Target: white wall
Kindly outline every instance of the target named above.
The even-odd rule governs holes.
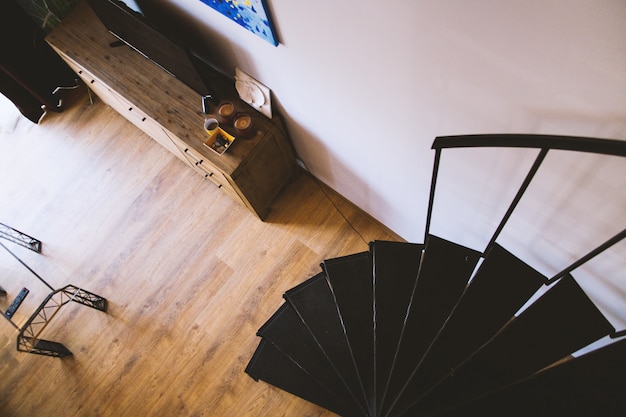
[[[429,147],[437,135],[481,133],[538,133],[600,137],[626,140],[626,3],[622,0],[535,0],[513,1],[485,0],[401,0],[393,2],[366,0],[351,2],[332,0],[268,0],[281,45],[275,47],[236,25],[198,0],[161,0],[164,5],[185,17],[220,67],[232,74],[237,65],[272,89],[276,105],[286,119],[296,152],[312,173],[410,242],[422,241],[433,154]],[[596,218],[592,227],[576,228],[581,219],[559,222],[557,228],[543,215],[537,229],[552,229],[548,240],[539,240],[533,232],[516,239],[515,231],[528,231],[529,220],[515,219],[504,238],[511,246],[535,248],[525,255],[541,272],[554,273],[626,225],[626,173],[623,160],[606,164],[593,158],[582,163],[557,155],[551,158],[543,183],[526,205],[530,213],[541,213],[537,205],[559,193],[559,201],[550,214],[559,219],[561,208],[573,205],[587,208],[572,210],[576,214]],[[483,250],[483,227],[492,228],[494,215],[507,208],[498,202],[516,191],[503,185],[512,178],[520,182],[535,153],[463,151],[442,162],[442,166],[467,182],[442,184],[432,229],[441,235]],[[613,278],[599,277],[607,288],[621,288],[619,298],[626,299],[624,268],[613,267]],[[558,171],[573,179],[564,195],[561,187],[550,180]],[[610,209],[599,210],[597,196],[603,189],[613,197]],[[452,212],[472,213],[461,221],[461,229],[450,224]],[[615,256],[617,265],[625,266],[623,247]],[[578,197],[578,187],[586,184],[591,193]],[[474,167],[488,168],[484,176],[469,172]],[[610,314],[626,317],[622,305]],[[462,196],[461,204],[448,190]],[[601,172],[609,179],[594,178]]]
[[[315,175],[409,241],[421,240],[432,159],[431,142],[437,135],[503,132],[551,133],[626,139],[626,3],[622,0],[586,0],[477,1],[405,0],[388,3],[371,0],[348,2],[332,0],[268,0],[281,44],[276,48],[245,30],[197,0],[161,0],[182,10],[200,31],[209,50],[213,51],[221,67],[232,73],[236,65],[270,87],[285,118],[298,155]]]

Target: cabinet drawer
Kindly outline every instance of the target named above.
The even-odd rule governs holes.
[[[197,154],[193,149],[189,148],[185,148],[183,151],[185,155],[195,170],[219,186],[224,186],[230,188],[230,184],[220,171],[215,168],[212,164],[208,162]]]
[[[146,113],[115,92],[110,91],[110,100],[115,103],[109,105],[117,111],[137,127],[180,159],[187,162],[176,145],[173,139],[173,135],[169,134],[166,130]]]
[[[110,91],[112,90],[92,74],[80,65],[66,55],[61,52],[59,53],[69,66],[84,82],[101,100],[112,107],[114,106],[110,103]]]
[[[171,135],[162,128],[159,124],[143,111],[135,106],[123,97],[111,89],[87,71],[74,64],[70,65],[89,87],[101,100],[123,116],[141,130],[184,162],[188,162],[182,154],[180,150],[176,145]]]
[[[109,44],[111,37],[91,9],[82,1],[47,37],[47,41],[78,75],[100,100],[111,107],[209,181],[206,185],[212,189],[214,185],[262,219],[267,216],[271,201],[297,170],[293,153],[279,118],[268,120],[260,116],[255,119],[259,134],[242,143],[222,158],[216,158],[203,148],[198,132],[206,115],[200,114],[198,94],[182,83],[156,67],[147,60],[128,48],[112,49]],[[229,81],[216,77],[216,88],[239,107],[244,105],[233,92]]]
[[[228,180],[219,172],[205,169],[210,166],[204,164],[204,160],[200,160],[193,165],[194,170],[203,176],[207,180],[211,182],[211,184],[230,196],[233,199],[243,206],[245,207],[244,203],[233,187],[229,184]]]
[[[237,193],[234,189],[229,186],[223,186],[219,189],[228,195],[234,200],[242,206],[247,207],[242,199]]]
[[[85,70],[79,69],[75,71],[79,76],[85,83],[88,87],[91,90],[104,102],[109,105],[111,105],[108,99],[108,87],[102,83]]]

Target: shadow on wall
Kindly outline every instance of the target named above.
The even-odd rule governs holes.
[[[626,138],[626,109],[621,114],[601,113],[589,108],[573,109],[566,111],[558,112],[543,108],[529,108],[526,113],[526,122],[533,127],[533,131],[545,133],[546,134],[583,136],[602,138]]]
[[[286,111],[277,98],[272,97],[272,102],[274,109],[281,117],[288,135],[292,144],[297,143],[295,151],[298,162],[304,169],[312,174],[315,178],[333,189],[329,184],[350,184],[349,190],[339,193],[353,204],[360,202],[359,207],[366,212],[362,207],[374,207],[393,216],[401,216],[400,212],[386,198],[364,182],[351,167],[338,157],[336,152],[331,152],[322,140],[302,123],[297,120]],[[415,223],[421,225],[422,219],[416,219]],[[319,173],[329,173],[326,177],[320,176]],[[370,216],[380,222],[373,214],[368,212]],[[372,168],[372,174],[376,176],[376,171]],[[296,142],[292,138],[297,138]]]
[[[186,42],[202,56],[207,59],[214,69],[222,73],[230,78],[234,76],[234,68],[237,64],[237,57],[234,49],[232,48],[230,40],[193,15],[173,3],[161,2],[151,4],[148,10],[150,12],[149,19],[160,27],[166,28],[172,31],[174,35]]]

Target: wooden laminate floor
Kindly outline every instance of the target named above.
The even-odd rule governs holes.
[[[108,314],[72,302],[61,309],[41,337],[62,343],[74,353],[72,357],[60,359],[16,352],[16,330],[7,320],[0,319],[0,417],[66,416],[329,416],[333,414],[248,376],[243,372],[258,342],[255,332],[281,304],[283,292],[318,272],[321,260],[367,250],[367,241],[399,239],[331,191],[325,190],[307,174],[300,175],[275,201],[268,222],[260,221],[101,102],[89,103],[85,96],[62,114],[48,114],[38,126],[31,123],[0,95],[0,221],[44,242],[41,255],[6,241],[1,241],[55,289],[72,283],[109,299]],[[0,301],[3,312],[22,287],[31,291],[13,319],[20,326],[50,290],[0,247],[0,285],[10,293]]]

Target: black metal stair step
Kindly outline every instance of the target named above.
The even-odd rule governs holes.
[[[626,415],[626,339],[578,359],[570,359],[574,353],[607,335],[615,338],[626,335],[626,330],[617,332],[569,274],[626,237],[625,229],[550,278],[545,277],[496,243],[550,151],[581,151],[612,156],[625,155],[615,149],[592,144],[608,140],[587,138],[484,135],[463,135],[456,137],[438,137],[432,145],[435,152],[426,220],[424,245],[379,241],[370,242],[369,251],[323,261],[322,272],[284,294],[286,302],[258,332],[262,340],[247,370],[252,375],[341,414],[354,414],[369,417],[458,416],[479,415],[483,416]],[[534,148],[538,154],[489,241],[482,265],[476,270],[482,253],[429,234],[443,149],[464,148]],[[538,289],[554,284],[547,292],[535,300]]]
[[[326,260],[322,264],[323,271],[285,293],[286,301],[258,331],[261,341],[246,370],[249,375],[341,415],[357,417],[387,417],[485,415],[545,415],[569,412],[600,410],[606,415],[621,415],[626,406],[624,369],[611,366],[612,361],[622,361],[626,342],[616,344],[602,354],[559,363],[574,352],[616,331],[571,276],[567,275],[515,318],[515,314],[548,279],[497,244],[493,246],[468,286],[469,280],[480,256],[478,252],[431,235],[425,245],[378,241],[370,243],[370,251]],[[576,395],[576,382],[582,378],[589,378],[588,388],[597,385],[603,388]],[[571,406],[558,398],[572,398]],[[515,402],[524,403],[524,407],[510,406]]]
[[[411,243],[386,241],[375,241],[370,244],[373,268],[375,314],[374,319],[376,390],[376,403],[380,405],[384,397],[395,354],[399,343],[412,292],[416,281],[424,245]]]
[[[271,343],[281,352],[299,366],[332,394],[338,402],[343,403],[346,409],[355,410],[355,416],[358,409],[362,412],[358,415],[364,416],[367,414],[354,396],[349,390],[328,358],[320,348],[311,334],[302,322],[297,314],[288,303],[284,303],[264,325],[258,330],[257,335]]]
[[[367,403],[367,408],[371,413],[375,413],[375,402],[374,339],[373,294],[372,264],[369,252],[362,252],[346,256],[324,260],[322,266],[336,303],[357,370]]]
[[[602,416],[626,416],[626,358],[626,339],[622,339],[609,345],[581,356],[543,370],[523,380],[442,413],[442,417],[458,417],[474,415],[489,416],[557,416],[561,415]]]
[[[547,282],[547,278],[529,266],[499,245],[495,244],[484,260],[439,334],[424,356],[402,393],[402,398],[415,400],[421,397],[426,391],[448,375],[451,369],[456,368],[467,358],[493,337],[536,292],[539,288]]]
[[[324,273],[320,272],[299,285],[285,292],[284,297],[300,318],[302,322],[308,330],[321,350],[331,363],[332,367],[337,371],[352,395],[365,407],[366,401],[353,357],[335,300]]]
[[[394,363],[382,403],[378,407],[378,415],[385,415],[400,393],[445,322],[464,290],[481,256],[479,252],[430,234],[427,238],[425,248],[407,316],[404,324],[402,337],[395,356]]]
[[[469,401],[501,386],[505,386],[527,377],[603,337],[610,334],[615,330],[575,281],[569,274],[548,291],[502,329],[485,345],[451,373],[420,400],[407,408],[413,399],[405,398],[397,403],[393,415],[427,415],[443,408]]]
[[[267,383],[340,415],[345,416],[357,416],[354,411],[349,409],[341,402],[337,400],[335,395],[322,386],[309,374],[286,356],[268,341],[262,339],[245,370],[247,374],[257,381],[261,380]]]

